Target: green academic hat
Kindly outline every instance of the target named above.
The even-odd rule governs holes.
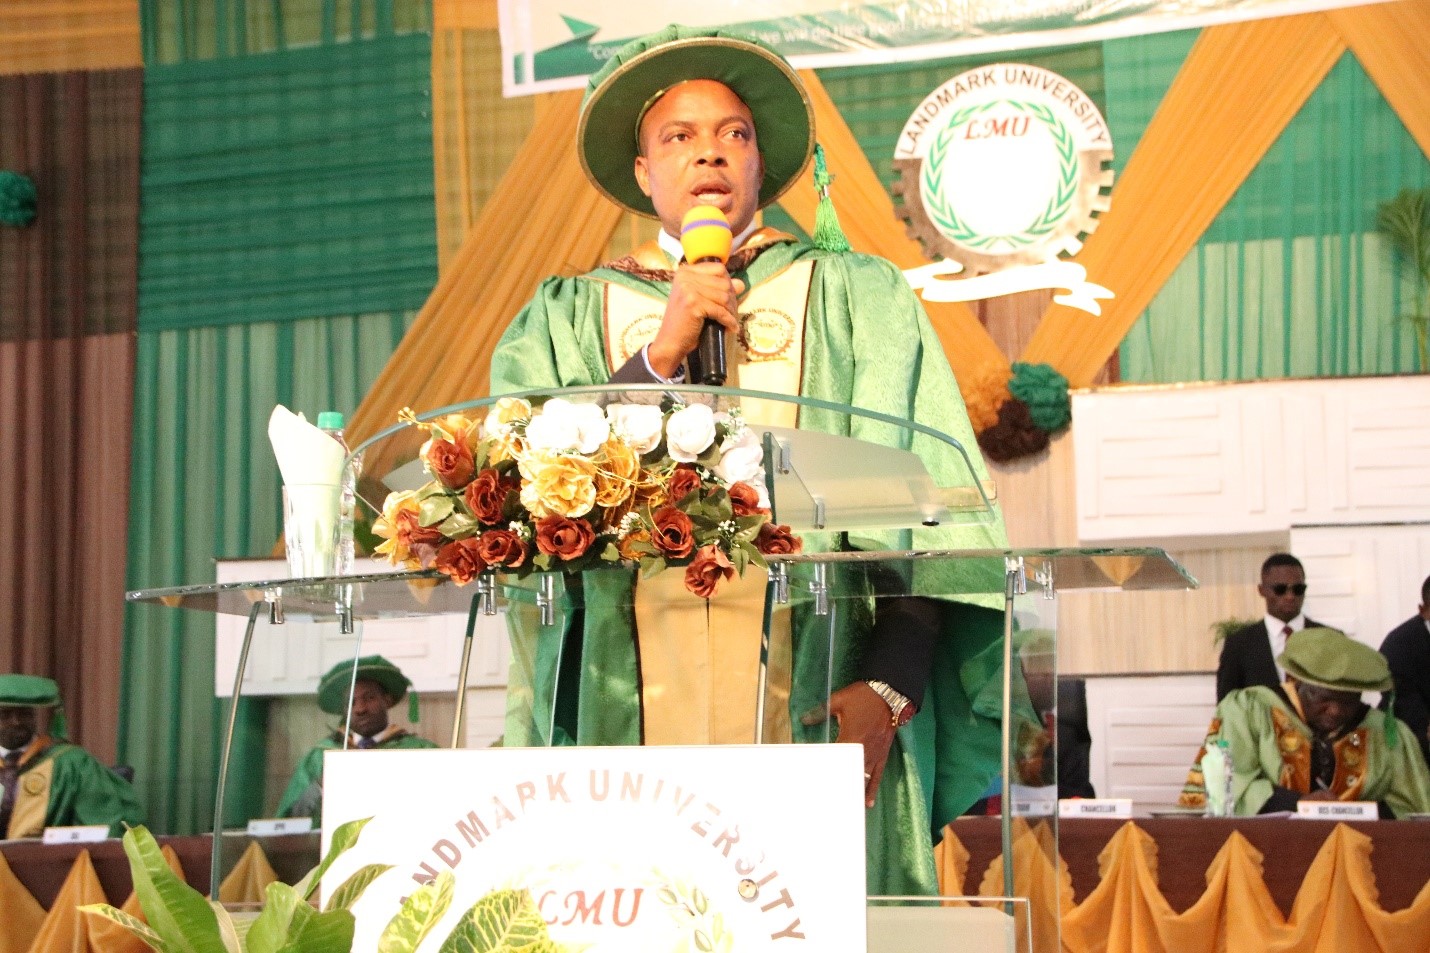
[[[1393,688],[1393,680],[1386,660],[1379,652],[1337,630],[1326,628],[1308,628],[1289,636],[1286,648],[1277,659],[1289,676],[1301,682],[1334,690],[1354,692],[1387,691]]]
[[[52,736],[62,738],[66,736],[66,722],[57,683],[53,679],[37,676],[11,673],[0,675],[0,707],[27,707],[55,709],[50,721],[49,731]]]
[[[356,662],[356,679],[376,682],[393,700],[393,704],[399,703],[408,692],[412,682],[393,664],[378,654],[359,658]],[[346,714],[350,687],[354,679],[354,662],[344,661],[333,666],[321,679],[318,690],[318,701],[321,709],[330,714],[341,716]],[[419,720],[416,692],[409,697],[408,721],[415,722]]]
[[[750,108],[756,128],[756,139],[766,167],[758,201],[761,209],[773,202],[791,186],[809,160],[814,144],[813,108],[802,82],[786,60],[761,42],[726,30],[700,29],[672,25],[626,44],[589,80],[578,123],[577,146],[583,170],[599,191],[624,208],[647,217],[656,217],[653,203],[639,188],[634,175],[639,124],[646,111],[668,90],[683,82],[699,79],[715,80],[729,87]]]

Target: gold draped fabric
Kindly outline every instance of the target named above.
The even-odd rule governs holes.
[[[48,913],[35,901],[0,854],[0,953],[146,953],[149,947],[118,924],[79,912],[81,905],[108,902],[88,850],[79,852]],[[263,901],[267,885],[279,879],[260,844],[254,840],[220,886],[220,897],[223,903],[255,903]],[[186,874],[177,853],[168,844],[161,846],[162,855],[175,874],[186,880]],[[120,907],[125,913],[144,919],[137,897],[133,892]]]
[[[0,854],[0,923],[4,923],[4,929],[0,929],[0,953],[27,953],[45,918],[45,911],[20,882],[4,857]]]
[[[148,946],[117,924],[81,913],[78,908],[83,905],[108,902],[88,851],[82,851],[77,858],[43,922],[28,945],[12,947],[30,953],[146,953]],[[160,849],[168,865],[181,878],[186,876],[177,855],[167,844]],[[126,913],[143,919],[137,896],[133,892],[120,908]],[[16,881],[12,886],[0,878],[0,894],[18,891],[30,897]],[[0,950],[12,949],[3,946],[4,940],[0,938]],[[0,899],[0,904],[6,904],[10,898]]]
[[[254,903],[262,902],[269,884],[276,882],[278,878],[259,842],[255,840],[251,842],[227,877],[220,883],[219,896],[220,901],[227,904]]]
[[[1326,16],[1403,122],[1423,152],[1430,156],[1430,4],[1420,0],[1386,3],[1329,12]]]
[[[1098,318],[1064,305],[1052,305],[1028,345],[1022,360],[1049,363],[1063,373],[1073,387],[1089,385],[1132,325],[1346,48],[1342,40],[1323,13],[1213,27],[1202,32],[1114,188],[1112,204],[1077,259],[1095,281],[1117,292]]]
[[[49,73],[141,67],[139,0],[4,0],[0,5],[0,74]]]
[[[1284,953],[1423,953],[1430,931],[1430,884],[1423,887],[1410,907],[1390,913],[1379,906],[1369,837],[1344,825],[1336,825],[1316,855],[1298,891],[1289,917],[1282,916],[1263,879],[1263,856],[1237,831],[1230,835],[1206,872],[1207,890],[1187,911],[1176,913],[1158,889],[1156,841],[1133,822],[1126,823],[1099,854],[1100,884],[1080,903],[1074,905],[1065,866],[1050,849],[1049,835],[1022,828],[1015,839],[1015,891],[1030,898],[1036,927],[1054,910],[1061,910],[1062,946],[1065,953],[1219,953],[1226,950]],[[963,895],[969,853],[958,843],[955,824],[948,826],[938,850],[941,892]],[[981,896],[1002,895],[1002,860],[995,860],[980,883]]]

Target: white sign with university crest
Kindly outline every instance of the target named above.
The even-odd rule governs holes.
[[[325,896],[363,864],[397,865],[372,884],[354,909],[357,921],[354,949],[375,949],[378,937],[407,894],[442,872],[452,871],[457,885],[450,910],[420,949],[435,951],[470,909],[501,891],[527,891],[526,918],[543,923],[552,950],[619,951],[866,950],[862,751],[854,744],[753,746],[364,751],[327,753],[323,812],[325,839],[343,822],[372,816],[356,847],[343,855],[323,882]]]
[[[906,273],[928,301],[972,300],[1039,288],[1067,288],[1056,300],[1098,314],[1098,299],[1113,296],[1107,289],[1087,282],[1085,269],[1060,258],[1074,255],[1108,206],[1113,150],[1107,125],[1093,101],[1070,81],[1047,70],[1023,64],[1004,63],[981,67],[955,76],[926,97],[910,117],[900,135],[893,158],[903,202],[900,212],[935,263]]]

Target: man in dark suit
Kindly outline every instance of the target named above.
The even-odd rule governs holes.
[[[1388,663],[1395,683],[1394,714],[1412,729],[1426,757],[1430,762],[1430,576],[1422,584],[1418,613],[1391,631],[1384,640],[1380,648]],[[1382,698],[1381,708],[1388,708],[1392,696]]]
[[[1307,627],[1319,627],[1320,623],[1309,621],[1302,613],[1306,587],[1304,570],[1299,560],[1291,554],[1277,552],[1262,564],[1258,592],[1265,600],[1266,614],[1263,620],[1232,633],[1224,640],[1217,675],[1217,697],[1218,703],[1231,691],[1256,685],[1276,688],[1285,681],[1285,673],[1275,661],[1285,649],[1287,641],[1296,633]]]

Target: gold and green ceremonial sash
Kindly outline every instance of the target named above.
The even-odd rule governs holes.
[[[643,737],[646,744],[701,744],[752,743],[756,738],[756,704],[767,573],[751,566],[742,577],[724,582],[714,599],[698,600],[684,588],[683,573],[674,569],[637,582],[634,603],[642,688]],[[741,389],[799,395],[802,379],[804,323],[814,262],[799,261],[750,290],[741,301],[740,332],[726,352],[732,357],[731,382]],[[604,307],[607,360],[613,373],[655,337],[665,308],[665,299],[607,282]],[[788,707],[791,675],[791,623],[788,607],[777,607],[773,616],[763,739],[786,742],[791,736]],[[740,403],[745,420],[754,425],[793,427],[798,423],[796,404],[747,398]]]

